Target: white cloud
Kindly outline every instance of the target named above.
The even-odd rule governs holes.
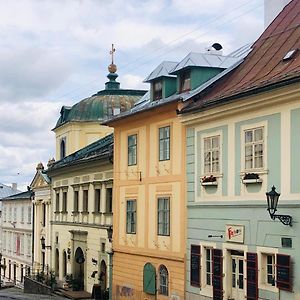
[[[111,43],[115,43],[119,78],[122,88],[148,88],[142,81],[162,60],[180,60],[190,51],[201,51],[215,41],[220,42],[224,47],[224,53],[228,53],[244,43],[254,41],[262,31],[262,12],[253,9],[263,0],[242,0],[234,4],[224,0],[201,1],[197,0],[130,0],[126,1],[116,0],[45,0],[41,1],[35,0],[0,0],[0,182],[9,183],[16,181],[24,187],[29,184],[35,171],[36,164],[40,161],[47,163],[48,158],[54,156],[54,135],[50,130],[56,123],[61,105],[70,105],[104,88],[104,84],[107,80],[107,67],[110,62],[109,52]]]

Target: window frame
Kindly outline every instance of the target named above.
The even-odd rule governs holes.
[[[164,195],[162,196],[158,196],[157,199],[157,235],[160,236],[170,236],[170,231],[171,225],[170,227],[171,207],[171,197],[168,195]],[[166,208],[164,203],[162,210],[161,208],[160,210],[160,206],[159,204],[161,200],[164,200],[163,202],[165,203],[165,199],[166,200],[168,200],[168,207]],[[162,213],[162,222],[160,222],[160,216]]]
[[[138,137],[137,133],[133,133],[135,134],[128,135],[127,138],[127,162],[128,166],[133,166],[137,165],[137,159],[138,161],[137,153],[138,141]],[[135,144],[130,145],[129,141],[131,137],[135,137]],[[132,154],[131,151],[132,148],[134,153],[132,161],[131,160],[130,158]]]
[[[85,189],[83,189],[82,192],[82,213],[88,213],[88,209],[89,209],[88,205],[89,199],[89,189],[87,188]]]
[[[179,75],[179,93],[183,93],[191,90],[191,70],[189,69],[185,70],[183,70]],[[187,81],[188,79],[188,87],[184,88],[185,86],[185,81]]]
[[[100,187],[96,187],[94,190],[95,197],[94,198],[94,212],[96,213],[100,213],[101,209],[101,189]]]
[[[105,192],[105,213],[110,214],[114,213],[113,212],[113,187],[110,185],[105,187],[106,191]],[[110,191],[108,194],[108,190]]]
[[[67,213],[68,195],[68,194],[67,190],[63,190],[62,195],[62,213]]]
[[[78,213],[79,211],[79,190],[77,189],[73,191],[73,213]]]
[[[166,125],[168,126],[159,127],[158,132],[158,151],[159,161],[166,161],[170,160],[171,146],[171,127],[170,125]],[[168,136],[166,137],[161,137],[161,131],[167,129],[168,127]],[[165,147],[165,143],[163,143],[167,141],[168,146],[167,151],[168,149],[166,157],[164,155],[166,151]],[[163,154],[161,158],[161,149]],[[161,144],[162,142],[162,146]]]
[[[264,247],[257,247],[258,266],[258,270],[260,270],[260,272],[258,272],[258,287],[259,289],[268,290],[274,292],[279,292],[279,290],[276,284],[277,278],[276,279],[277,273],[276,275],[277,268],[276,263],[277,265],[276,257],[278,253],[278,249],[274,248]],[[275,257],[274,264],[274,275],[275,285],[272,285],[267,282],[267,255],[271,255]]]
[[[162,79],[158,79],[158,80],[153,81],[152,86],[153,100],[156,101],[154,100],[159,100],[163,98],[163,81]],[[160,83],[160,88],[157,88],[156,85],[159,85]]]
[[[126,234],[136,234],[137,228],[137,200],[135,199],[127,199],[126,202]],[[134,206],[131,205],[129,208],[129,203],[134,203]],[[131,208],[130,210],[128,209]]]
[[[202,151],[203,155],[202,162],[202,174],[205,175],[219,175],[221,172],[221,166],[222,158],[221,160],[222,154],[222,138],[221,134],[209,134],[211,135],[203,136],[202,139]],[[218,169],[214,171],[213,170],[213,152],[216,152],[214,151],[218,151],[218,158],[217,162],[218,164]],[[206,153],[210,153],[209,171],[204,170],[206,166],[205,161],[206,157]],[[213,147],[212,143],[215,138],[219,139],[218,140],[218,147]],[[210,146],[208,149],[205,149],[205,145],[207,140],[209,140]]]
[[[166,266],[164,265],[160,265],[158,271],[159,276],[158,285],[159,283],[158,292],[159,294],[165,296],[169,296],[169,272]],[[166,273],[162,274],[164,270],[165,272]],[[162,282],[162,279],[164,279],[164,282]]]
[[[259,173],[257,174],[267,173],[267,146],[268,132],[267,121],[260,121],[262,122],[258,122],[245,125],[241,126],[240,131],[241,129],[241,137],[240,135],[241,141],[241,172],[242,174],[249,173]],[[245,149],[246,145],[245,138],[245,132],[248,131],[258,129],[260,128],[264,129],[263,130],[263,156],[262,160],[263,166],[259,168],[246,168],[246,156]],[[254,160],[253,160],[252,165],[253,167],[254,161]]]

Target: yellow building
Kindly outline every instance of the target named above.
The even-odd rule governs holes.
[[[116,66],[112,63],[109,67],[108,81],[105,85],[105,89],[77,103],[71,107],[62,107],[60,115],[54,130],[56,137],[56,162],[53,161],[46,172],[51,177],[51,234],[49,240],[45,240],[44,249],[51,250],[50,265],[58,280],[58,284],[63,286],[67,275],[73,275],[73,288],[92,292],[93,285],[100,283],[103,289],[108,288],[108,269],[109,257],[107,252],[110,248],[107,231],[112,225],[112,195],[113,173],[112,159],[113,151],[113,129],[99,123],[104,120],[129,109],[144,95],[146,91],[138,90],[122,89],[117,81]]]
[[[179,121],[176,112],[181,109],[187,99],[197,93],[199,87],[232,64],[238,61],[238,56],[226,57],[216,50],[214,54],[208,53],[190,53],[180,63],[168,62],[163,62],[149,75],[145,81],[151,84],[150,92],[139,101],[131,111],[115,117],[105,123],[114,128],[114,227],[113,248],[114,252],[113,285],[113,299],[184,299],[185,287],[186,217],[185,176],[185,146],[186,138],[185,129]]]

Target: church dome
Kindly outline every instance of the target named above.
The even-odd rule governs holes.
[[[105,120],[116,114],[129,110],[134,106],[135,102],[139,100],[146,92],[145,90],[125,89],[120,89],[120,83],[115,80],[119,76],[114,72],[110,72],[107,77],[108,77],[109,81],[105,83],[105,89],[98,92],[90,97],[84,99],[75,104],[71,107],[67,106],[62,107],[59,118],[54,129],[55,129],[69,122],[100,122]],[[116,71],[112,69],[109,71]]]

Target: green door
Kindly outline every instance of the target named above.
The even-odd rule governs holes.
[[[144,292],[148,294],[155,295],[156,293],[156,272],[155,268],[151,263],[147,263],[144,267],[143,278],[143,282]]]

